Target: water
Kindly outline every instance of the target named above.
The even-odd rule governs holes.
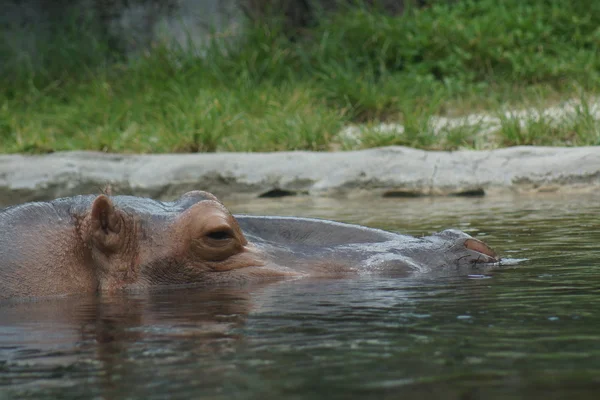
[[[0,398],[171,399],[281,399],[393,398],[414,399],[562,399],[570,397],[595,399],[600,388],[600,335],[599,278],[600,234],[596,216],[600,209],[599,196],[543,196],[491,199],[388,199],[365,202],[312,199],[279,199],[227,204],[236,212],[325,217],[420,235],[455,226],[483,239],[505,256],[530,259],[520,264],[492,270],[473,270],[470,275],[412,279],[370,278],[276,283],[240,289],[180,290],[108,297],[73,297],[30,304],[0,305]]]

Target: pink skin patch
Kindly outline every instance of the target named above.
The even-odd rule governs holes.
[[[476,239],[468,239],[464,242],[464,246],[468,249],[482,254],[492,258],[497,261],[498,257],[494,250],[493,250],[488,246],[484,243]]]

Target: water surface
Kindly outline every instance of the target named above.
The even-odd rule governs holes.
[[[228,203],[232,211],[242,213],[322,217],[420,235],[454,226],[486,241],[505,256],[529,259],[518,265],[474,271],[469,274],[429,278],[402,279],[374,278],[294,281],[242,288],[184,289],[106,297],[85,296],[0,306],[0,398],[171,399],[209,398],[214,399],[321,399],[354,398],[535,399],[596,398],[600,384],[600,321],[598,259],[600,249],[597,218],[600,196],[537,197],[418,199],[388,199],[365,201],[346,201],[327,199],[268,199],[247,203]]]

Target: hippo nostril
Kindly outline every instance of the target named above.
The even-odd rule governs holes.
[[[496,260],[498,257],[495,251],[488,246],[484,243],[476,239],[469,239],[464,242],[464,246],[468,249],[482,254],[490,257]]]

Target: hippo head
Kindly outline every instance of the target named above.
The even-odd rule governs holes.
[[[205,192],[189,192],[174,203],[164,203],[125,196],[117,196],[112,199],[104,195],[97,196],[79,225],[79,232],[89,254],[89,259],[97,273],[98,285],[101,290],[110,291],[126,287],[134,288],[167,284],[173,285],[193,283],[240,280],[239,276],[232,276],[229,272],[244,268],[246,279],[255,275],[261,275],[263,271],[259,269],[263,264],[260,254],[249,245],[234,217],[213,195]],[[149,201],[146,205],[143,200]]]
[[[360,226],[318,219],[285,217],[233,216],[214,195],[193,190],[172,203],[131,196],[79,196],[17,206],[0,212],[0,298],[52,295],[96,291],[109,292],[127,288],[133,289],[167,285],[232,284],[300,276],[331,276],[350,273],[397,272],[404,273],[425,272],[446,267],[498,262],[498,257],[486,244],[460,231],[448,230],[426,237],[418,238]]]
[[[425,271],[441,266],[466,265],[497,262],[497,255],[486,244],[460,231],[448,230],[420,239],[364,227],[321,220],[297,218],[240,216],[237,220],[216,197],[206,192],[194,191],[186,194],[176,201],[167,203],[135,197],[123,196],[108,197],[104,195],[96,197],[80,219],[79,230],[100,289],[106,291],[124,288],[138,288],[161,285],[232,283],[288,276],[323,275],[386,269],[396,269],[407,273],[411,271]],[[240,227],[242,220],[244,233]]]

